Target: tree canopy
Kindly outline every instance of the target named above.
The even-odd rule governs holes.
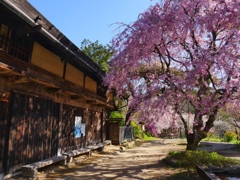
[[[82,51],[90,57],[95,63],[99,65],[102,70],[106,72],[108,69],[108,62],[110,59],[112,55],[111,47],[109,45],[105,45],[99,44],[99,42],[98,41],[94,42],[94,43],[87,39],[84,39],[81,43],[81,47],[80,47]]]
[[[127,25],[123,31],[113,39],[112,44],[114,51],[114,55],[110,62],[110,66],[109,71],[105,79],[105,83],[109,88],[109,90],[115,90],[119,96],[129,93],[131,97],[129,108],[139,112],[138,120],[147,123],[157,122],[162,124],[166,124],[166,118],[161,118],[164,113],[169,112],[175,113],[184,125],[188,150],[196,150],[198,143],[204,138],[213,126],[219,109],[229,102],[237,98],[239,93],[240,43],[240,10],[240,1],[236,0],[166,0],[162,3],[161,1],[140,14],[138,19],[131,25]],[[194,115],[191,128],[188,125],[184,109],[187,105],[191,106]]]

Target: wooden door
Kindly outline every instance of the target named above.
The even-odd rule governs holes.
[[[117,145],[120,143],[119,140],[119,130],[120,124],[117,120],[116,122],[109,122],[109,137],[112,142],[112,144]]]

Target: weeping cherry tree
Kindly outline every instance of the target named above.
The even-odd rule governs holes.
[[[128,84],[131,84],[131,99],[129,107],[140,113],[138,117],[140,121],[150,122],[155,121],[159,124],[166,124],[166,118],[161,118],[165,112],[173,112],[183,124],[187,141],[187,150],[196,150],[199,142],[206,137],[208,132],[213,126],[218,112],[221,107],[238,97],[239,86],[240,58],[240,0],[164,0],[150,7],[144,12],[139,17],[134,23],[125,26],[125,29],[113,39],[112,44],[114,51],[114,56],[110,62],[110,69],[104,80],[110,91],[115,90],[119,96],[129,90]],[[191,129],[187,121],[184,109],[187,104],[191,107],[193,114]]]

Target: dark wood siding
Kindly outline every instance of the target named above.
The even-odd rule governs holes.
[[[86,136],[82,136],[78,138],[74,138],[74,145],[77,145],[79,147],[85,147],[86,140]],[[82,108],[78,108],[80,107],[76,108],[75,115],[78,116],[82,117],[82,123],[86,123],[85,122],[83,115],[84,109]]]
[[[103,112],[102,126],[102,141],[106,140],[107,138],[107,134],[108,132],[106,119],[108,118],[108,113],[103,111],[102,114]]]
[[[57,155],[57,143],[58,127],[57,127],[59,112],[59,104],[42,98],[17,93],[13,93],[12,98],[11,114],[10,119],[11,120],[8,155],[9,153],[8,162],[8,172],[13,172],[16,170],[20,169],[22,165],[34,162],[40,160],[48,158],[52,156]]]
[[[59,124],[60,128],[60,132],[59,143],[60,148],[62,149],[69,146],[73,146],[74,144],[74,134],[73,136],[74,131],[75,113],[76,107],[71,106],[67,105],[63,105],[62,110],[62,117]]]
[[[85,109],[84,114],[84,119],[86,123],[86,138],[87,144],[93,144],[101,142],[101,112],[91,110],[87,109]]]
[[[67,147],[76,145],[80,145],[80,143],[84,143],[84,138],[78,138],[74,139],[74,132],[75,118],[76,116],[80,116],[83,117],[83,109],[81,108],[68,105],[63,105],[62,108],[62,117],[59,124],[60,129],[59,148],[63,149]]]
[[[6,142],[5,141],[7,133],[6,128],[7,130],[7,124],[8,108],[8,102],[6,101],[1,101],[0,99],[0,171],[3,170],[5,171],[4,167],[3,169],[4,156],[5,144]]]

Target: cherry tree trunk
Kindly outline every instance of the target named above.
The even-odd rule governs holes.
[[[196,151],[199,143],[203,138],[206,138],[204,137],[203,136],[202,134],[201,137],[198,133],[198,135],[194,134],[187,134],[187,145],[186,150],[189,150]]]
[[[131,122],[130,118],[132,115],[133,111],[132,110],[128,110],[125,117],[125,125],[128,126],[132,123]]]

